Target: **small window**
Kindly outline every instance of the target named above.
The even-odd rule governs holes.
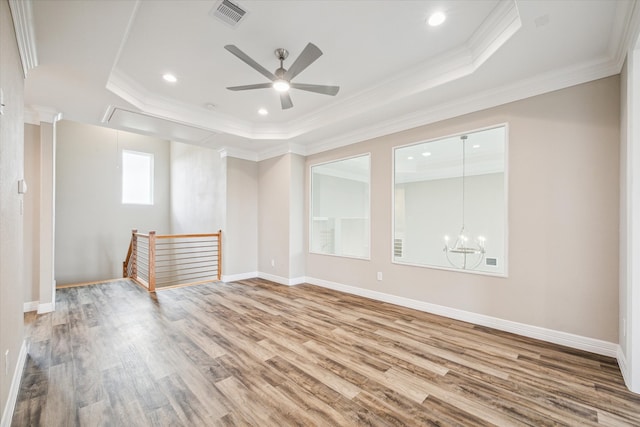
[[[153,154],[123,150],[122,153],[122,204],[128,204],[153,205]]]

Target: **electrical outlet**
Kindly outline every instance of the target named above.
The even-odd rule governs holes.
[[[274,267],[275,267],[275,260],[273,259],[271,259],[271,266]]]
[[[377,272],[377,279],[378,281],[382,281],[383,280],[383,276],[382,272]]]

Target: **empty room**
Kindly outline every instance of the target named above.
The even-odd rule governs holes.
[[[640,425],[640,4],[632,0],[0,0],[0,426],[201,426]]]

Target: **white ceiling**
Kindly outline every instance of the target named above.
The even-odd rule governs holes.
[[[235,29],[209,15],[216,1],[165,0],[119,1],[97,0],[26,0],[20,4],[25,16],[16,22],[21,34],[34,34],[20,46],[36,57],[38,65],[28,71],[25,87],[26,106],[43,106],[61,113],[65,119],[135,131],[226,150],[238,156],[258,159],[288,151],[308,154],[618,73],[638,14],[635,0],[492,0],[426,1],[309,0],[291,1],[237,0],[249,13]],[[271,88],[233,93],[225,87],[267,82],[266,78],[224,49],[226,44],[234,44],[267,69],[274,71],[279,65],[272,51],[281,47],[290,51],[286,69],[310,41],[325,53],[293,81],[342,87],[336,97],[292,90],[293,109],[281,110],[278,96]],[[429,27],[424,20],[436,10],[446,11],[447,19],[440,27]],[[178,82],[170,85],[161,79],[167,71],[177,76]],[[257,109],[266,108],[270,114],[260,117]]]

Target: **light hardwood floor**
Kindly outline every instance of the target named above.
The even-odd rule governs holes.
[[[154,295],[127,281],[57,290],[56,312],[43,315],[27,314],[30,348],[12,426],[214,426],[251,425],[255,426],[450,425],[640,425],[640,396],[627,392],[615,360],[404,308],[307,285],[287,287],[256,279],[232,283],[217,283],[160,291]]]

